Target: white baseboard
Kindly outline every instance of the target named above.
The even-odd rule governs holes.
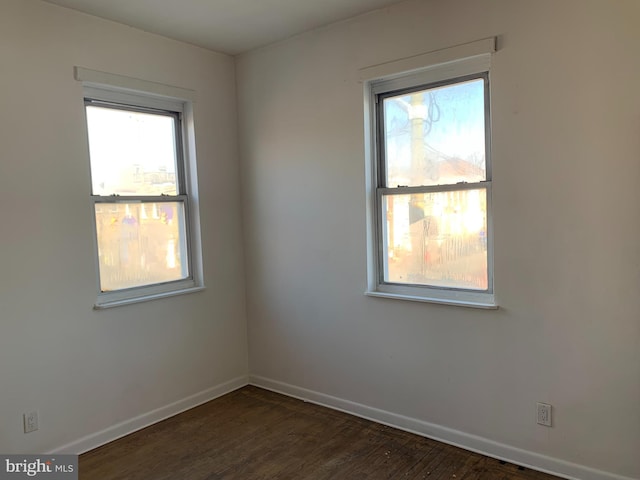
[[[248,376],[242,376],[210,388],[167,405],[124,421],[98,432],[94,433],[52,450],[47,454],[81,454],[139,430],[159,422],[214,399],[248,384]]]
[[[572,480],[634,480],[634,479],[599,470],[521,449],[460,431],[397,414],[336,397],[259,376],[249,375],[249,384],[306,401],[337,410],[405,431],[413,433],[474,452],[511,463]]]

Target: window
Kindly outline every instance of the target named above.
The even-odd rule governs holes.
[[[472,58],[437,64],[421,70],[371,80],[367,84],[371,143],[370,162],[370,271],[369,294],[488,308],[494,308],[492,251],[491,202],[489,55],[479,55]]]
[[[189,156],[184,140],[191,133],[185,128],[184,116],[189,104],[177,99],[101,86],[85,86],[84,92],[91,178],[91,198],[95,232],[99,292],[96,306],[100,308],[192,291],[201,287],[199,261],[199,243],[194,234],[197,218],[191,211],[197,207],[193,199],[192,169],[188,168]]]

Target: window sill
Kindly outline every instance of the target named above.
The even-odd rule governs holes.
[[[158,299],[187,294],[199,292],[205,290],[205,286],[196,286],[198,287],[193,287],[163,292],[148,294],[131,298],[112,300],[97,300],[94,306],[94,310],[100,310],[138,303],[146,302]]]
[[[489,310],[496,310],[500,307],[496,303],[492,302],[472,301],[468,301],[457,299],[449,299],[410,295],[391,293],[376,291],[366,291],[365,294],[367,296],[400,300],[446,305]]]

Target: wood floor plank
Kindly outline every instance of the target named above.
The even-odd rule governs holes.
[[[552,480],[556,477],[511,465],[435,441],[323,407],[294,399],[252,386],[248,386],[89,452],[80,456],[79,474],[80,480],[273,480],[332,480],[347,479],[370,480],[395,479],[466,480]]]

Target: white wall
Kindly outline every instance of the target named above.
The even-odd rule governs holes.
[[[246,381],[247,365],[246,329],[238,181],[234,59],[35,0],[4,0],[0,1],[0,361],[0,453],[43,453],[201,392],[214,392],[233,380]],[[96,274],[92,239],[89,168],[83,122],[82,86],[72,78],[75,65],[196,90],[195,115],[206,292],[101,311],[92,310],[96,295]],[[40,430],[26,435],[22,432],[22,412],[38,409],[40,413]],[[123,426],[117,433],[144,422]]]
[[[372,407],[433,425],[455,430],[470,442],[477,435],[487,451],[495,441],[539,467],[548,466],[582,478],[606,478],[601,471],[640,479],[640,188],[640,56],[640,3],[635,0],[431,0],[406,2],[240,56],[237,63],[248,295],[247,299],[250,367],[254,382],[335,404]],[[496,35],[500,36],[500,47],[493,60],[492,80],[495,249],[495,289],[500,311],[485,311],[366,297],[365,213],[362,85],[356,82],[357,69]],[[554,427],[550,429],[535,424],[535,401],[550,402],[554,407]]]

